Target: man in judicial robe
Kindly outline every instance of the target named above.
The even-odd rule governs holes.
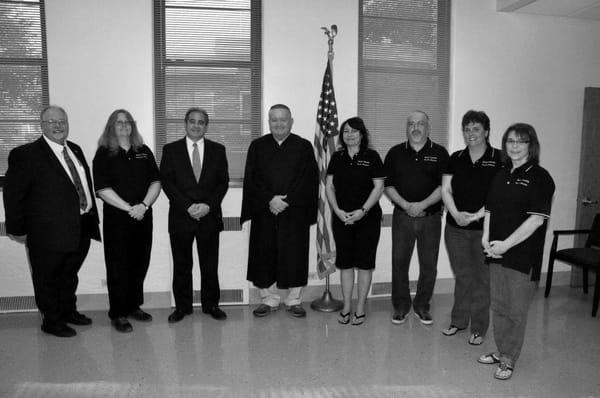
[[[255,139],[249,147],[244,178],[241,223],[251,219],[247,277],[260,291],[262,302],[252,313],[258,317],[263,317],[278,309],[281,299],[276,288],[290,290],[284,304],[293,317],[306,317],[306,312],[302,306],[302,288],[307,285],[308,275],[309,233],[311,224],[316,222],[318,191],[318,170],[312,145],[309,141],[291,133],[293,121],[290,110],[286,105],[278,104],[271,107],[269,114],[269,127],[271,133]]]

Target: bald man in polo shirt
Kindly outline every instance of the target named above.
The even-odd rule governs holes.
[[[406,126],[407,141],[391,148],[385,159],[384,165],[386,170],[385,193],[394,205],[392,228],[392,302],[394,309],[392,324],[403,324],[411,307],[421,323],[428,325],[434,323],[429,310],[437,273],[437,266],[441,228],[441,178],[449,157],[447,150],[429,139],[430,129],[429,117],[424,111],[415,111],[408,115]],[[419,261],[419,276],[416,295],[411,300],[409,284],[409,267],[416,241]]]

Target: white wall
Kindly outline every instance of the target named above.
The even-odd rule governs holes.
[[[579,159],[583,87],[600,85],[600,22],[529,15],[497,13],[494,0],[454,0],[452,16],[451,113],[450,152],[463,146],[459,120],[469,108],[486,110],[492,121],[492,143],[497,145],[505,128],[513,121],[527,121],[539,131],[542,147],[542,164],[553,174],[557,186],[550,229],[574,226]],[[136,119],[146,142],[153,148],[153,83],[152,2],[144,0],[54,0],[46,2],[50,89],[51,102],[64,106],[70,115],[71,139],[80,144],[91,163],[98,138],[111,111],[120,107],[128,108]],[[340,32],[335,42],[334,82],[341,120],[354,115],[357,107],[358,0],[264,0],[263,7],[263,109],[265,129],[268,107],[279,101],[290,105],[295,120],[294,132],[312,141],[316,108],[326,60],[327,40],[320,27],[337,23]],[[151,266],[146,283],[146,291],[163,292],[170,290],[171,264],[167,230],[167,202],[162,194],[155,207],[155,235]],[[3,296],[32,294],[23,248],[7,239],[0,239],[1,264],[0,287]],[[245,284],[245,265],[247,249],[247,224],[244,231],[222,233],[220,274],[223,288],[232,288]],[[81,273],[79,293],[105,293],[101,282],[105,275],[101,244],[94,243]],[[389,281],[391,249],[389,229],[383,229],[374,281]],[[239,216],[241,189],[230,189],[223,204],[224,216]],[[439,279],[452,277],[443,244],[440,250]],[[310,270],[314,272],[316,256],[312,247]],[[411,278],[417,277],[416,267],[412,267]],[[384,209],[390,209],[389,203],[383,198]],[[399,124],[403,125],[405,115],[399,115]]]

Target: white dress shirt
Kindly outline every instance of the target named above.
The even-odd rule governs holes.
[[[204,138],[202,138],[196,142],[201,162],[202,167],[204,167]],[[193,165],[193,146],[194,142],[190,138],[186,136],[186,145],[190,161],[190,164]]]

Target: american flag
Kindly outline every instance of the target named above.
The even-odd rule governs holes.
[[[317,224],[317,272],[320,279],[324,278],[335,271],[336,251],[331,226],[332,211],[326,196],[325,189],[328,165],[332,155],[336,148],[336,137],[338,133],[338,115],[333,84],[330,61],[328,60],[323,80],[316,118],[316,124],[314,144],[315,154],[319,168],[319,194]]]

